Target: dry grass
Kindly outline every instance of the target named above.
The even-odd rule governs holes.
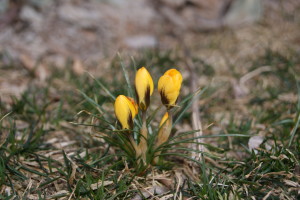
[[[152,168],[143,176],[135,176],[130,167],[119,155],[119,150],[110,147],[102,141],[92,136],[95,132],[91,127],[74,125],[69,122],[99,124],[84,113],[75,115],[83,110],[99,115],[97,110],[86,101],[76,89],[83,91],[105,108],[112,112],[112,105],[107,96],[87,74],[79,72],[83,66],[75,66],[71,63],[67,64],[65,70],[47,67],[47,79],[39,79],[27,69],[20,69],[15,66],[11,67],[4,62],[0,64],[1,117],[10,112],[0,123],[1,136],[8,135],[7,139],[0,149],[0,198],[49,199],[144,199],[295,199],[299,198],[300,167],[299,162],[300,157],[299,128],[300,97],[299,84],[300,65],[299,54],[299,18],[282,17],[275,21],[268,16],[261,23],[233,30],[222,30],[210,33],[187,33],[183,42],[189,47],[194,65],[198,67],[195,72],[199,77],[197,83],[201,88],[208,86],[207,91],[201,96],[199,104],[204,135],[209,136],[219,134],[243,134],[250,137],[225,137],[205,138],[204,142],[211,145],[206,148],[208,155],[204,156],[203,163],[195,167],[184,159],[169,156],[167,165],[156,168]],[[136,66],[152,66],[152,73],[157,77],[166,69],[175,65],[183,72],[184,80],[183,97],[189,93],[189,73],[183,67],[185,62],[179,42],[163,35],[166,46],[178,47],[176,51],[152,50],[137,53],[129,51],[125,54],[134,55]],[[100,69],[88,68],[91,73],[104,83],[117,95],[127,89],[119,83],[125,83],[120,72],[118,58],[98,64],[106,66]],[[173,134],[192,129],[190,122],[190,110],[174,128]],[[260,135],[263,140],[256,153],[249,151],[248,140],[252,135]],[[133,65],[130,57],[122,55],[127,66]],[[159,103],[158,98],[152,101]]]

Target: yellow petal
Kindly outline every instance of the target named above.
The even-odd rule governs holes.
[[[182,81],[182,77],[180,72],[175,69],[171,69],[167,71],[166,71],[164,75],[160,77],[158,84],[158,89],[161,95],[162,100],[163,104],[168,104],[166,105],[171,106],[175,104],[179,94],[181,86]]]
[[[180,72],[175,69],[172,69],[168,70],[166,73],[165,71],[165,75],[170,75],[168,76],[172,77],[173,85],[176,90],[180,90],[182,82],[182,76]]]
[[[133,99],[125,96],[123,95],[119,95],[116,99],[114,104],[115,114],[118,120],[121,124],[123,129],[131,129],[133,124],[133,120],[136,115],[138,112],[137,106]]]
[[[152,95],[154,87],[153,81],[151,76],[145,67],[141,67],[137,72],[135,78],[135,86],[138,102],[139,105],[141,109],[145,110],[149,105],[150,101],[150,96]]]
[[[160,125],[159,123],[159,127],[160,127],[165,124],[166,124],[166,120],[167,121],[169,117],[168,112],[166,112],[161,120]]]
[[[134,119],[134,118],[138,112],[138,106],[134,100],[134,99],[130,97],[126,97],[128,101],[128,103],[127,101],[130,110],[132,114],[132,119]]]

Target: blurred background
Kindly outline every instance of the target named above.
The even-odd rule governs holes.
[[[72,60],[76,64],[73,69],[78,73],[82,73],[87,67],[91,67],[100,73],[99,66],[104,67],[118,52],[133,56],[147,49],[167,51],[179,49],[185,46],[196,56],[212,66],[220,73],[226,73],[229,67],[239,63],[236,67],[240,70],[247,69],[247,60],[256,58],[264,52],[266,48],[277,51],[284,52],[291,49],[299,53],[300,37],[299,21],[300,1],[296,0],[150,0],[89,0],[85,1],[75,0],[0,0],[0,58],[1,66],[9,66],[16,65],[15,70],[7,72],[10,68],[1,69],[0,88],[1,95],[17,95],[26,89],[27,78],[20,78],[20,69],[34,74],[39,80],[45,80],[53,67],[64,67],[68,61]]]

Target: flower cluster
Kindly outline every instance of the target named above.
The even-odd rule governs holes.
[[[148,130],[146,122],[146,116],[147,110],[150,104],[150,98],[153,93],[154,87],[153,79],[150,74],[144,66],[136,72],[135,81],[136,101],[129,97],[122,95],[120,95],[116,98],[114,106],[115,112],[116,117],[122,128],[126,130],[127,137],[128,137],[131,144],[135,151],[136,158],[141,159],[144,164],[149,163],[149,160],[146,155],[149,145],[147,141],[148,135]],[[167,71],[161,76],[158,82],[158,90],[160,94],[162,103],[163,103],[167,110],[160,123],[155,142],[153,146],[158,147],[167,141],[169,137],[171,131],[172,123],[172,116],[170,111],[176,104],[180,91],[182,80],[182,76],[180,72],[175,69],[171,69]],[[142,126],[139,132],[139,142],[134,139],[134,135],[132,131],[134,127],[134,119],[137,114],[141,109],[142,119]],[[156,151],[151,159],[150,157],[150,162],[156,163],[161,152],[160,151]]]

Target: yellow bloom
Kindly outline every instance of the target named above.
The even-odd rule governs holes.
[[[180,72],[175,69],[171,69],[167,71],[166,71],[164,75],[160,77],[159,81],[158,82],[158,91],[160,92],[161,96],[162,103],[168,107],[175,105],[177,99],[179,95],[180,90],[182,81],[182,76]]]
[[[151,76],[145,67],[141,67],[137,72],[135,78],[135,87],[137,98],[137,102],[141,110],[146,110],[149,105],[150,101],[150,96],[152,95],[154,87],[153,81]]]
[[[138,112],[138,107],[137,105],[132,98],[124,96],[125,95],[119,95],[116,99],[114,104],[115,114],[123,129],[132,129],[133,127],[133,120],[136,115]]]

